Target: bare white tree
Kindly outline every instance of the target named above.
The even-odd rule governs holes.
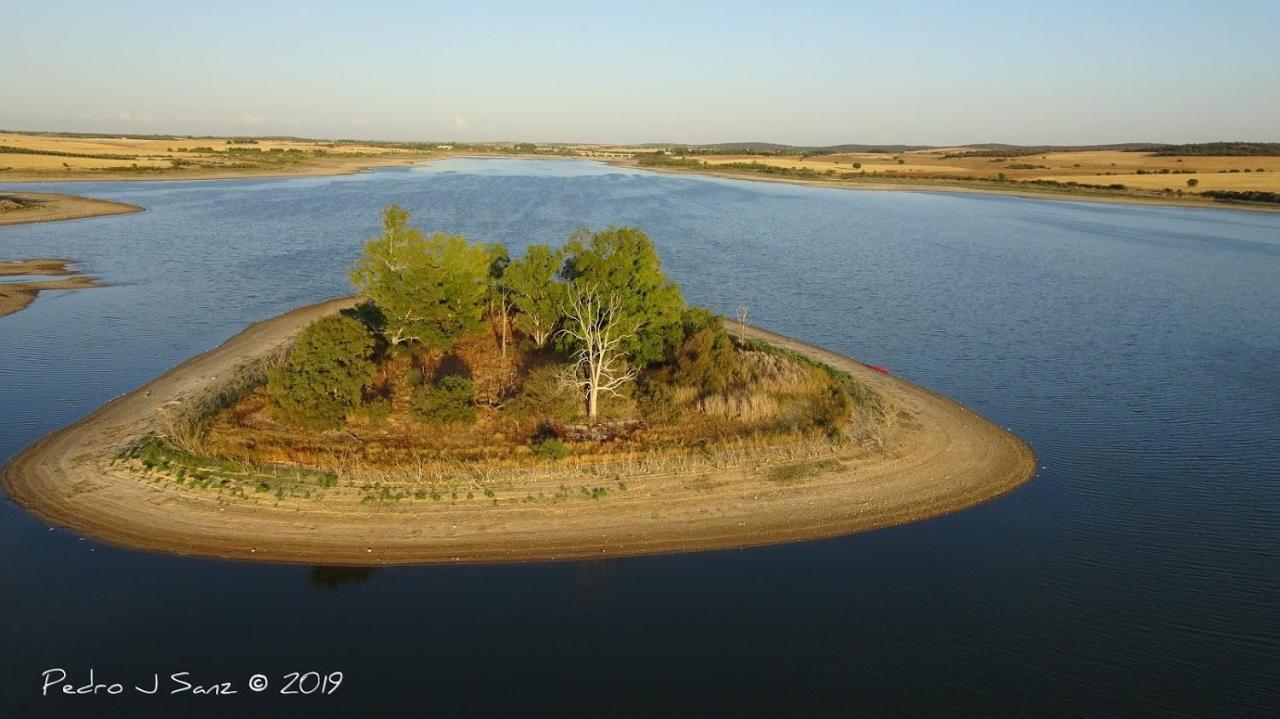
[[[740,342],[745,342],[746,336],[746,330],[748,323],[748,319],[750,312],[749,306],[745,304],[741,304],[737,306],[736,317],[738,323],[739,337]]]
[[[635,334],[637,327],[624,322],[617,297],[611,294],[604,294],[594,285],[579,287],[571,285],[567,290],[564,326],[557,334],[572,338],[576,343],[574,372],[571,382],[584,394],[589,422],[594,422],[598,414],[598,399],[601,394],[617,395],[620,388],[636,378],[636,371],[629,364],[620,348],[624,342]]]

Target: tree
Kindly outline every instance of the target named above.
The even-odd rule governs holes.
[[[563,262],[563,252],[547,245],[535,244],[526,248],[524,256],[511,262],[506,268],[502,278],[503,284],[509,292],[511,301],[517,312],[514,322],[539,347],[545,346],[554,333],[561,318],[565,301],[565,285],[556,279]]]
[[[511,261],[506,247],[498,242],[485,246],[489,257],[489,264],[486,287],[486,300],[490,318],[498,324],[498,332],[502,357],[506,357],[507,344],[509,329],[509,316],[512,308],[510,293],[502,279]]]
[[[1186,185],[1189,187],[1194,187],[1198,186],[1199,182],[1198,178],[1191,178],[1186,181]]]
[[[369,240],[351,272],[350,279],[381,311],[385,319],[385,337],[392,346],[416,341],[431,349],[448,350],[459,336],[480,330],[482,325],[487,279],[493,258],[485,246],[469,243],[464,237],[436,233],[427,238],[420,230],[408,226],[410,213],[394,205],[383,210],[383,236]]]
[[[330,315],[316,321],[301,331],[287,360],[269,372],[267,389],[270,406],[276,419],[283,422],[318,429],[336,428],[343,424],[348,409],[360,404],[364,391],[371,383],[376,370],[374,361],[375,339],[366,325],[358,320],[346,315]]]
[[[598,398],[601,393],[617,395],[620,388],[636,377],[636,370],[628,364],[624,346],[635,337],[635,320],[624,312],[618,295],[601,289],[598,285],[583,283],[568,287],[565,308],[565,327],[559,331],[561,335],[571,340],[576,361],[570,382],[583,394],[589,423],[594,422],[598,415]]]
[[[621,347],[633,363],[643,367],[663,361],[682,338],[681,318],[685,305],[678,286],[666,278],[660,266],[660,260],[649,238],[637,228],[611,227],[591,235],[584,230],[574,234],[565,249],[569,254],[562,276],[576,286],[579,297],[592,292],[609,294],[619,327],[627,327],[627,335]]]

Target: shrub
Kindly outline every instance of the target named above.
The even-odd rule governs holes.
[[[1186,181],[1186,185],[1189,187],[1195,187],[1199,184],[1199,180],[1195,178],[1191,178]]]
[[[421,369],[415,366],[410,368],[405,375],[405,382],[410,387],[416,387],[422,384],[423,376]]]
[[[302,330],[287,360],[269,372],[267,390],[273,416],[279,421],[316,429],[336,428],[343,424],[347,410],[359,404],[376,371],[374,360],[375,339],[367,327],[359,321],[344,315],[331,315],[318,320]]]
[[[638,405],[644,417],[653,423],[672,423],[678,421],[683,415],[683,408],[680,403],[675,389],[668,384],[658,381],[645,381],[640,386],[636,397]]]
[[[370,425],[377,427],[383,425],[389,417],[391,410],[391,404],[389,400],[385,398],[379,397],[368,402],[359,408],[360,413]]]
[[[532,447],[534,456],[539,459],[552,461],[562,459],[568,455],[568,449],[564,442],[554,437],[537,439],[532,442]]]
[[[564,367],[560,365],[542,365],[531,370],[526,377],[520,392],[508,402],[504,408],[504,413],[516,419],[544,419],[559,422],[569,422],[576,419],[581,410],[579,398],[575,390],[563,387],[559,376]]]
[[[853,406],[850,396],[842,387],[833,384],[814,400],[811,411],[812,422],[815,427],[824,431],[829,435],[834,436],[838,434],[843,426],[850,418]]]
[[[694,308],[685,312],[683,318],[684,338],[675,350],[672,373],[672,379],[677,383],[697,388],[704,396],[725,391],[729,386],[740,379],[741,372],[732,342],[725,331],[723,319],[703,308]]]
[[[466,424],[473,424],[476,418],[475,395],[475,385],[472,380],[455,375],[443,378],[432,385],[420,387],[414,392],[411,403],[413,415],[420,420],[435,425]]]

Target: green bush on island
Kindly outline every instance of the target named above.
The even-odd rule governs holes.
[[[552,461],[562,459],[568,455],[568,449],[564,442],[554,437],[550,437],[536,440],[531,444],[534,456],[540,459]]]
[[[449,375],[432,384],[420,386],[414,391],[412,399],[412,411],[415,418],[427,423],[437,425],[469,425],[476,421],[475,384],[472,380],[458,375]]]
[[[684,313],[682,324],[684,338],[675,349],[670,375],[674,383],[697,388],[704,396],[724,392],[741,376],[733,344],[725,330],[723,318],[703,308],[692,308]]]
[[[575,394],[565,391],[563,374],[564,366],[559,364],[544,364],[530,370],[524,379],[520,391],[510,398],[502,409],[513,418],[524,420],[534,420],[541,419],[564,423],[572,422],[579,418],[582,410],[581,403]]]
[[[374,360],[375,338],[366,325],[349,316],[340,314],[322,318],[303,329],[287,359],[268,373],[267,390],[273,415],[279,421],[317,429],[331,429],[342,425],[348,409],[358,405],[377,368]]]

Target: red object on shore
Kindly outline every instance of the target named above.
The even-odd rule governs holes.
[[[880,366],[870,364],[866,364],[867,367],[878,372],[885,374],[891,374],[891,371],[887,368]]]

